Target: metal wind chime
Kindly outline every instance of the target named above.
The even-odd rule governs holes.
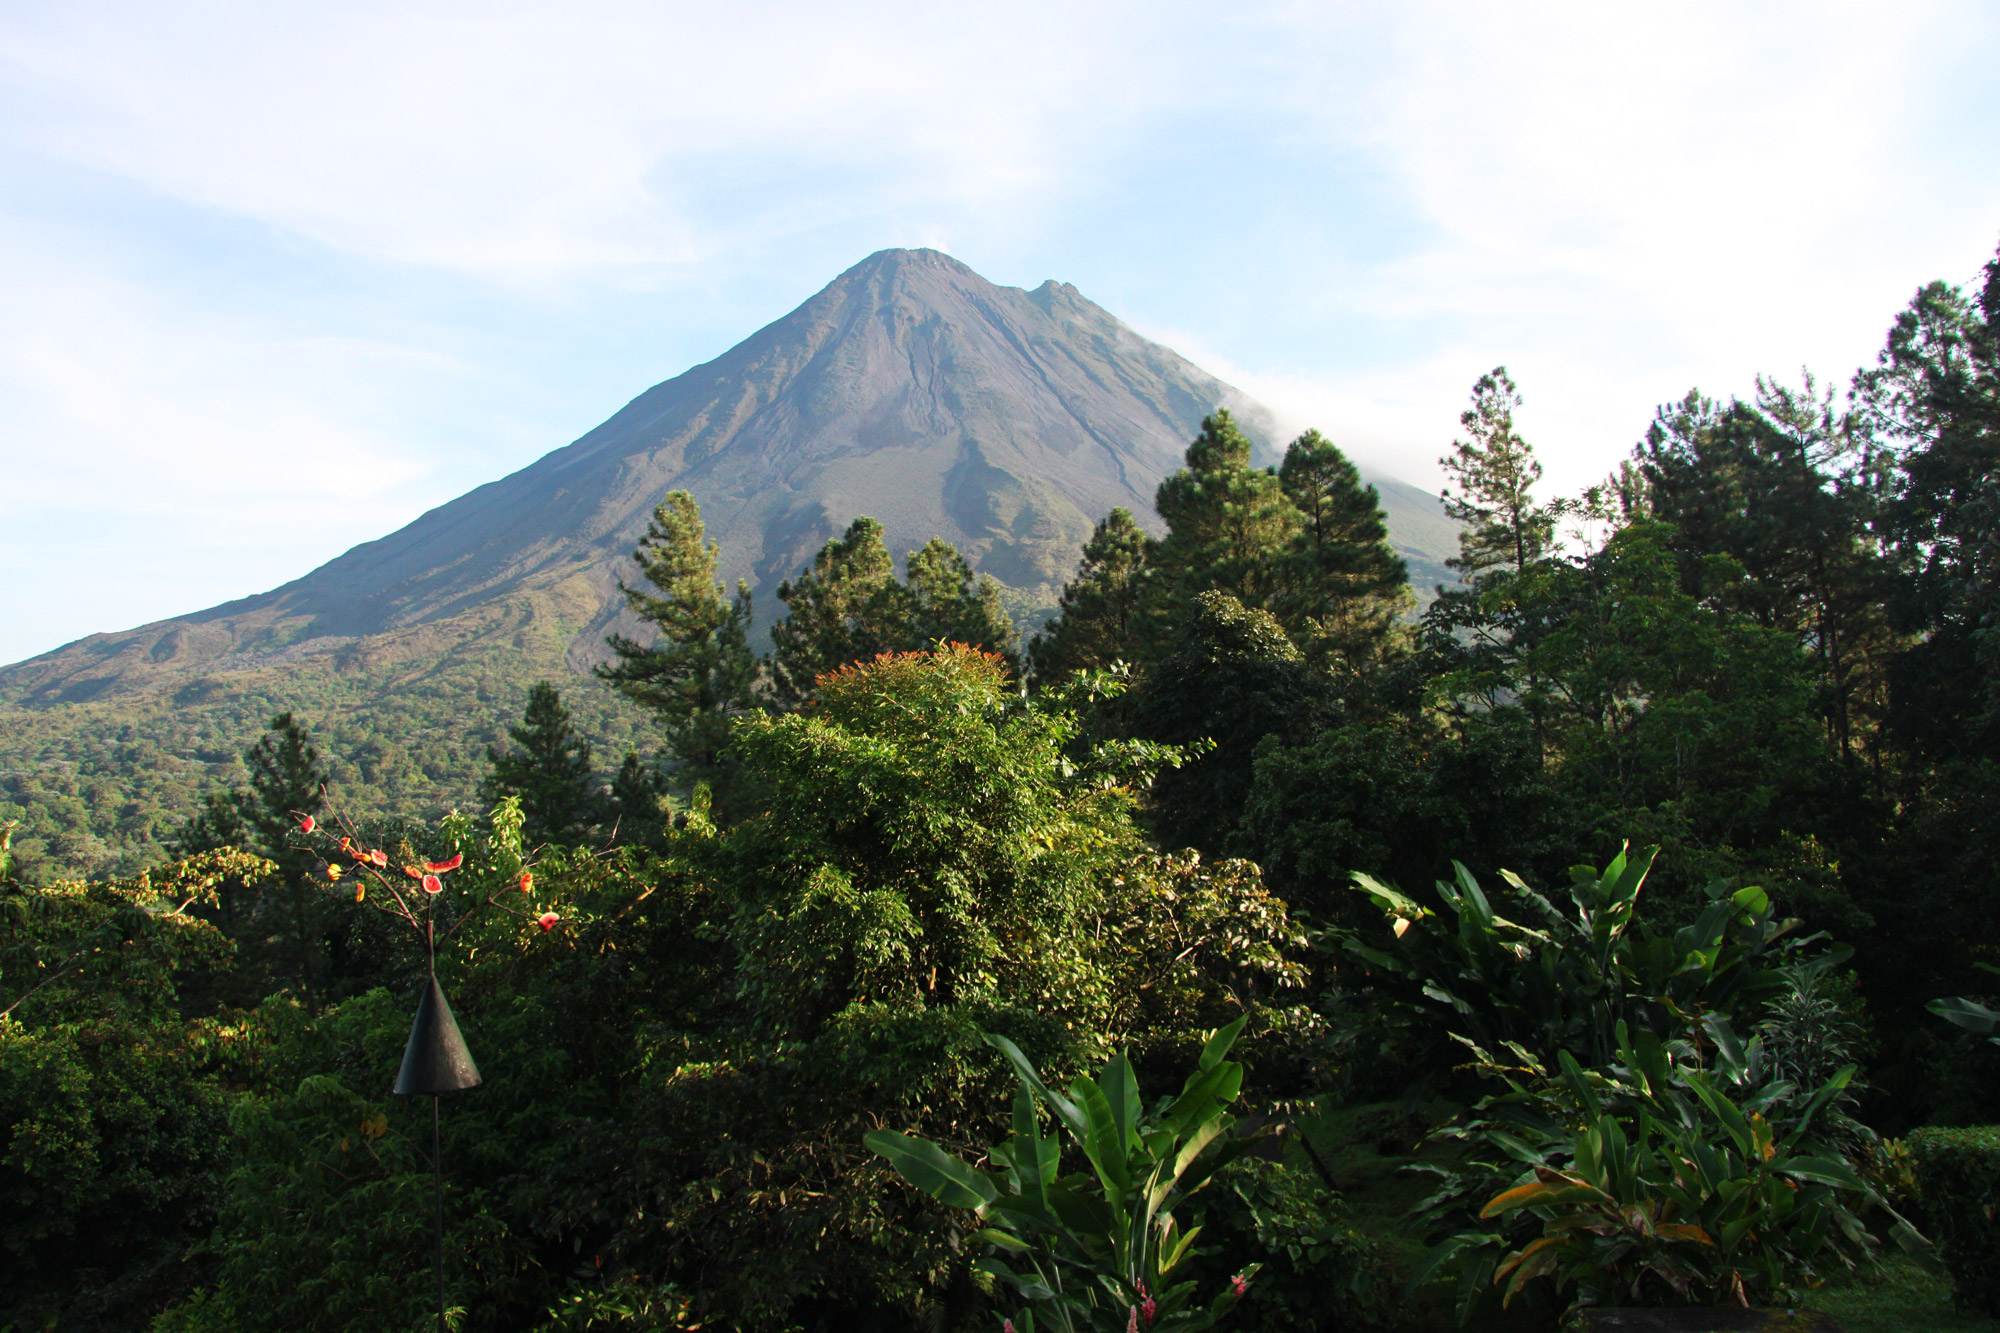
[[[423,939],[427,960],[426,977],[392,1094],[431,1097],[434,1251],[437,1328],[443,1333],[446,1326],[440,1096],[480,1086],[482,1079],[436,976],[437,948],[475,913],[517,890],[523,895],[533,893],[534,875],[516,860],[499,887],[468,907],[440,931],[437,911],[444,888],[443,876],[459,869],[464,857],[397,867],[411,883],[398,883],[385,850],[367,848],[356,829],[342,821],[347,834],[338,838],[339,851],[351,864],[330,860],[324,872],[328,884],[338,883],[345,873],[354,882],[354,898],[404,922]],[[526,917],[546,933],[560,920],[553,911],[534,915],[532,907],[502,909]],[[299,815],[299,830],[309,836],[320,829],[310,814]],[[382,893],[371,903],[367,890],[370,880]]]
[[[445,1330],[445,1304],[440,1095],[478,1087],[482,1080],[435,975],[434,955],[392,1093],[404,1096],[430,1095],[432,1105],[434,1210],[434,1261],[438,1330]]]

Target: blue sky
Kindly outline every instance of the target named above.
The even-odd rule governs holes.
[[[1618,6],[1550,3],[1196,4],[507,4],[0,3],[0,662],[268,588],[578,436],[645,387],[719,353],[876,248],[934,244],[1008,285],[1058,278],[1383,471],[1429,486],[1473,379],[1504,361],[1528,396],[1521,423],[1544,454],[1551,492],[1577,489],[1611,470],[1659,404],[1690,389],[1746,393],[1758,372],[1847,380],[1921,281],[1972,279],[2000,239],[2000,7],[1954,0]]]

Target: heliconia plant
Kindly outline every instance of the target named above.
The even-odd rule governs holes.
[[[1193,1195],[1259,1140],[1232,1132],[1238,1122],[1228,1109],[1240,1093],[1244,1068],[1224,1058],[1247,1021],[1241,1018],[1208,1036],[1197,1065],[1178,1095],[1144,1110],[1131,1064],[1122,1053],[1110,1058],[1097,1078],[1078,1077],[1063,1094],[1048,1087],[1025,1055],[1006,1037],[985,1033],[985,1040],[1005,1055],[1021,1085],[1014,1104],[1011,1136],[986,1154],[997,1173],[966,1164],[929,1141],[886,1129],[869,1134],[865,1143],[911,1183],[948,1205],[972,1210],[984,1224],[973,1235],[996,1249],[979,1267],[1012,1288],[1028,1305],[1005,1327],[1029,1333],[1040,1327],[1061,1332],[1199,1331],[1213,1326],[1242,1295],[1258,1266],[1250,1264],[1204,1305],[1196,1303],[1196,1282],[1174,1276],[1193,1253],[1200,1228],[1183,1216]],[[1062,1173],[1062,1140],[1042,1134],[1038,1107],[1045,1107],[1090,1169]]]

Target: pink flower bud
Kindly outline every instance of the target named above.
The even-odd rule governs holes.
[[[313,816],[309,815],[304,815],[301,820],[299,826],[301,833],[308,834],[312,833],[316,827],[316,822]]]

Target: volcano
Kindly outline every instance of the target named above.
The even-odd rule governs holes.
[[[1154,488],[1177,466],[1203,415],[1226,406],[1267,454],[1275,443],[1273,414],[1165,347],[1141,337],[1068,284],[1051,280],[1032,290],[997,286],[936,250],[884,250],[855,265],[802,305],[719,357],[650,388],[585,436],[273,591],[121,633],[95,635],[0,672],[0,700],[31,707],[162,685],[193,673],[230,673],[326,658],[344,669],[383,658],[409,661],[479,646],[521,629],[522,613],[536,606],[553,616],[569,671],[588,669],[624,610],[617,586],[652,509],[670,489],[689,489],[699,500],[726,579],[747,578],[758,596],[760,626],[779,612],[773,590],[860,513],[880,519],[896,552],[941,535],[1005,588],[1016,615],[1031,621],[1053,603],[1095,521],[1119,505],[1151,523]],[[1434,499],[1403,484],[1378,477],[1395,537],[1423,582],[1447,537]]]

